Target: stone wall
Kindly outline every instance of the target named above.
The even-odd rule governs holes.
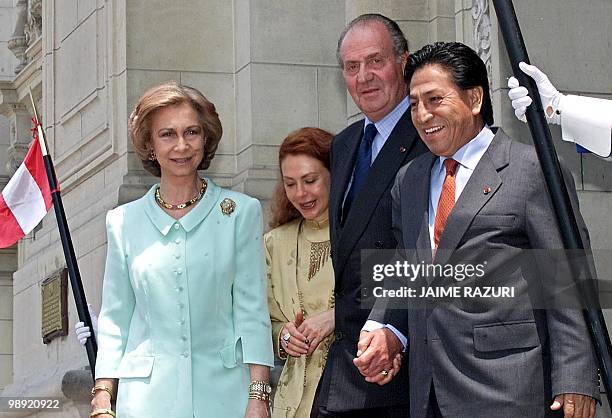
[[[0,391],[13,380],[13,330],[12,326],[13,310],[13,290],[12,286],[13,280],[12,276],[17,267],[16,258],[16,246],[10,249],[0,250]],[[14,29],[15,12],[12,0],[0,0],[0,83],[10,81],[14,76],[14,68],[16,59],[8,48],[8,42]],[[8,160],[7,156],[10,143],[10,120],[4,115],[0,114],[0,191],[5,187],[9,177],[7,166]]]

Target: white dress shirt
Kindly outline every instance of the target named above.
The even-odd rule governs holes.
[[[409,98],[405,97],[390,113],[377,122],[372,122],[366,115],[364,122],[364,132],[368,124],[374,123],[377,133],[372,142],[372,153],[371,164],[373,164],[380,151],[391,134],[399,120],[408,109],[409,107]]]

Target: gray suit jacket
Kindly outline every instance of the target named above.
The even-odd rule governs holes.
[[[547,416],[554,395],[569,392],[598,397],[597,370],[589,335],[581,311],[566,309],[534,309],[528,293],[528,286],[536,285],[548,266],[524,254],[524,249],[561,249],[562,244],[557,225],[534,148],[512,140],[500,129],[471,176],[449,217],[433,262],[442,264],[487,258],[487,274],[478,280],[488,284],[514,286],[519,297],[511,307],[503,307],[482,299],[445,304],[430,305],[425,308],[407,309],[399,322],[381,300],[370,315],[370,319],[392,324],[408,335],[411,418],[425,417],[430,388],[433,384],[441,412],[446,416],[472,418],[476,417]],[[425,153],[399,171],[393,190],[393,225],[400,248],[415,249],[417,259],[432,263],[428,223],[430,172],[436,157]],[[588,235],[577,207],[577,199],[572,178],[566,170],[565,175],[581,229],[588,246]]]

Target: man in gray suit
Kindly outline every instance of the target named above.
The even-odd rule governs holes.
[[[463,44],[439,42],[425,47],[410,56],[406,69],[406,77],[409,83],[412,122],[431,153],[419,156],[400,170],[393,188],[393,226],[400,248],[415,250],[414,259],[429,264],[454,265],[473,259],[487,259],[486,274],[473,283],[497,283],[513,288],[517,293],[511,305],[503,305],[482,299],[462,300],[455,303],[430,303],[421,308],[407,309],[401,319],[380,299],[368,319],[388,326],[361,334],[359,348],[362,353],[356,364],[368,381],[383,384],[391,380],[389,359],[405,348],[389,327],[391,325],[408,337],[411,417],[541,417],[548,416],[593,417],[598,394],[597,369],[589,336],[581,311],[563,308],[538,309],[527,290],[547,275],[541,261],[533,258],[530,249],[551,250],[563,248],[558,228],[534,148],[512,140],[500,129],[492,132],[493,116],[485,65],[475,52]],[[588,234],[577,208],[577,198],[571,174],[563,170],[581,230],[588,247]],[[443,280],[429,284],[449,284]]]

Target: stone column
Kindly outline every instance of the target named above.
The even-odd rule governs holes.
[[[13,355],[13,339],[12,330],[13,308],[13,299],[12,274],[16,269],[17,251],[15,246],[11,248],[0,250],[0,392],[12,381],[13,365],[12,359]],[[14,28],[14,21],[13,4],[0,3],[0,91],[10,86],[6,80],[10,80],[14,76],[13,64],[15,59],[12,53],[8,48],[8,41],[12,35]],[[8,160],[8,149],[12,142],[11,133],[11,123],[6,114],[0,114],[0,190],[4,189],[11,173],[7,170]]]
[[[12,331],[13,325],[13,281],[12,276],[17,267],[17,245],[7,249],[0,249],[0,392],[12,381],[13,361],[13,335]],[[10,121],[4,116],[0,116],[0,191],[4,188],[9,178],[9,173],[7,170],[7,152],[10,142]]]
[[[13,274],[17,267],[17,245],[7,249],[0,249],[0,392],[12,381],[13,367]],[[0,188],[5,185],[0,183]]]
[[[18,63],[13,72],[17,74],[25,67],[27,60],[25,55],[25,51],[27,46],[26,39],[25,27],[27,20],[27,0],[18,0],[15,6],[17,17],[14,31],[8,41],[8,47],[17,59]]]
[[[8,47],[9,41],[13,36],[17,14],[12,0],[0,0],[0,81],[11,81],[15,74],[14,70],[18,63],[16,58],[13,53]]]
[[[346,95],[341,75],[335,56],[336,43],[344,24],[344,0],[323,1],[311,0],[287,3],[281,0],[235,0],[236,20],[235,32],[236,44],[234,65],[236,89],[236,141],[234,145],[237,178],[245,180],[244,191],[261,199],[266,199],[270,197],[278,175],[278,144],[293,130],[306,126],[320,127],[336,134],[346,126]]]

